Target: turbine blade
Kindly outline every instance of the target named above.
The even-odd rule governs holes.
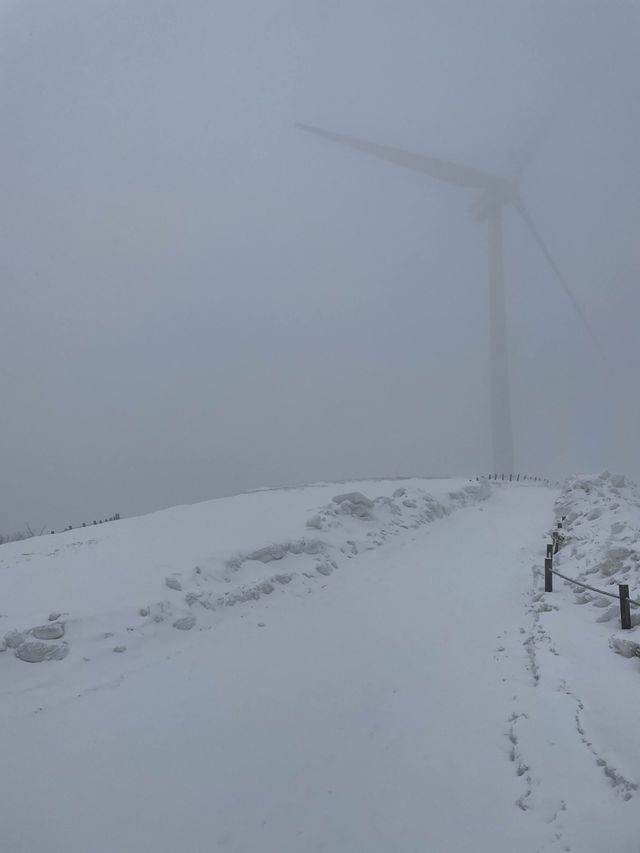
[[[561,287],[591,340],[607,369],[611,369],[599,339],[585,313],[576,298],[548,248],[523,202],[517,198],[514,205],[533,236],[535,242],[554,273]]]
[[[430,156],[414,153],[393,147],[379,144],[297,122],[296,127],[306,132],[312,133],[368,154],[401,167],[425,174],[436,179],[467,188],[502,188],[507,184],[507,180],[480,170]]]
[[[592,60],[580,66],[571,76],[568,82],[560,90],[536,126],[522,145],[511,153],[515,178],[518,179],[531,162],[540,147],[551,132],[562,114],[570,106],[572,102],[585,95],[589,86],[594,83],[597,69],[596,62]]]

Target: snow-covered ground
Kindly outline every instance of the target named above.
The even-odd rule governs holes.
[[[0,631],[10,645],[0,657],[0,748],[4,771],[0,785],[0,852],[125,853],[136,851],[421,851],[637,851],[640,843],[640,738],[636,722],[640,659],[613,653],[610,639],[625,634],[594,598],[587,605],[556,577],[555,593],[544,595],[540,569],[555,517],[566,514],[568,543],[556,558],[557,569],[599,587],[624,571],[633,595],[639,593],[636,554],[638,507],[636,492],[610,477],[573,480],[563,492],[533,485],[441,480],[372,481],[257,492],[0,547]],[[34,664],[24,660],[45,655],[62,658]]]
[[[88,655],[93,660],[125,645],[130,656],[160,641],[176,644],[175,629],[211,628],[230,607],[270,594],[285,585],[296,595],[306,594],[359,553],[372,551],[406,532],[450,513],[453,509],[489,495],[489,487],[481,481],[407,480],[315,485],[300,489],[264,490],[189,506],[181,506],[145,516],[4,545],[0,551],[0,579],[4,588],[0,606],[0,630],[13,648],[25,641],[33,645],[42,629],[63,627],[64,634],[54,647],[62,657],[72,650],[76,660]]]

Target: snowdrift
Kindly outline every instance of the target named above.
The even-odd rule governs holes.
[[[287,588],[294,595],[308,594],[359,552],[373,550],[404,531],[420,527],[463,506],[490,496],[490,487],[483,481],[413,479],[402,481],[372,481],[342,484],[323,484],[297,489],[267,490],[176,508],[91,529],[80,529],[3,546],[0,552],[0,582],[2,589],[0,649],[9,653],[0,657],[0,667],[8,665],[8,657],[31,663],[63,660],[69,653],[88,662],[106,653],[137,650],[150,638],[177,643],[176,631],[207,630],[231,608]]]
[[[628,482],[622,475],[605,472],[597,477],[576,476],[569,479],[555,505],[555,514],[558,519],[563,518],[564,546],[557,554],[554,567],[563,573],[588,585],[617,596],[619,583],[629,584],[630,599],[640,600],[640,492],[635,484]],[[608,596],[573,586],[575,604],[584,605],[595,622],[615,626],[620,614],[619,603]],[[612,648],[621,653],[632,653],[635,630],[612,638]],[[640,608],[632,608],[632,625],[635,629],[640,623]]]

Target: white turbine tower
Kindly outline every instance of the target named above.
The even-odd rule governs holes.
[[[572,305],[599,351],[597,339],[523,203],[518,186],[519,176],[530,158],[534,145],[559,112],[557,106],[545,119],[531,143],[520,152],[518,167],[513,177],[506,178],[453,162],[376,143],[298,122],[298,128],[373,156],[390,163],[447,183],[480,192],[472,207],[473,217],[487,225],[488,251],[491,360],[491,397],[493,462],[495,473],[514,473],[514,456],[507,341],[507,323],[504,276],[502,225],[503,208],[511,204],[522,217]]]

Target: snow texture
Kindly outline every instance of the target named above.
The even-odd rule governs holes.
[[[307,850],[379,853],[421,851],[583,853],[637,850],[639,833],[640,734],[637,727],[638,629],[620,632],[615,601],[555,580],[554,593],[544,593],[541,566],[555,520],[566,514],[563,546],[554,562],[560,571],[606,591],[623,578],[638,595],[638,494],[626,479],[610,476],[572,478],[561,492],[540,485],[416,479],[333,484],[252,493],[68,533],[3,546],[0,556],[4,642],[16,653],[0,655],[0,746],[6,771],[0,783],[0,849],[18,853],[45,848],[73,853],[152,850],[156,853],[214,850],[296,853]],[[35,632],[63,624],[64,642],[36,639]]]

